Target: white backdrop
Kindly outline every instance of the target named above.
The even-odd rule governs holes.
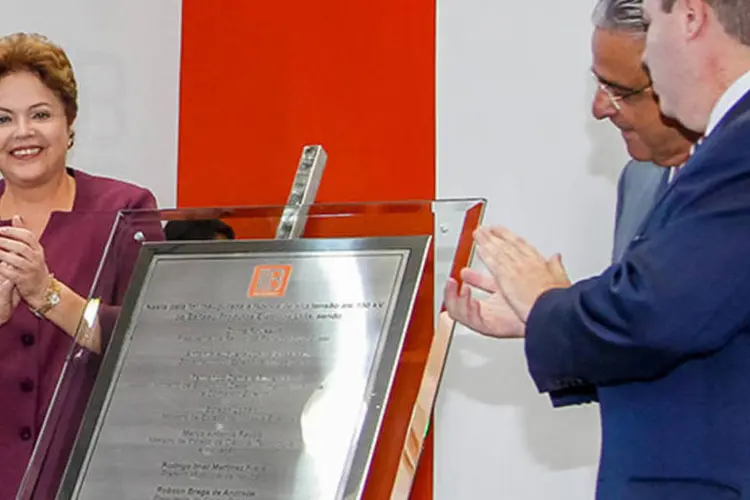
[[[595,1],[573,2],[542,0],[518,2],[487,0],[438,0],[437,114],[438,118],[438,197],[481,196],[490,199],[485,222],[505,225],[521,234],[548,255],[559,251],[575,280],[596,273],[606,267],[610,256],[617,177],[627,158],[617,131],[608,123],[599,123],[590,117],[590,101],[595,88],[589,75],[590,60],[591,11]],[[537,394],[528,375],[520,341],[493,341],[459,328],[451,351],[436,412],[436,500],[490,499],[507,500],[583,500],[593,497],[600,436],[597,406],[553,410],[546,397]]]
[[[0,35],[20,31],[33,31],[46,35],[65,49],[72,61],[79,85],[79,117],[76,124],[76,144],[69,159],[71,165],[87,171],[137,183],[152,189],[161,207],[173,207],[176,201],[177,146],[181,20],[181,0],[124,0],[120,1],[92,0],[24,0],[17,2],[4,2],[0,25]]]

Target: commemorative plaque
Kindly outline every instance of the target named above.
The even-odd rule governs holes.
[[[144,243],[120,316],[106,352],[57,500],[249,500],[333,500],[361,498],[399,356],[430,243],[431,236],[227,241],[184,243]]]

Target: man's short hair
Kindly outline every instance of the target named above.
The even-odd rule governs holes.
[[[205,219],[203,220],[173,220],[168,222],[165,226],[164,230],[166,239],[170,241],[207,240],[213,240],[218,235],[222,235],[231,240],[235,239],[235,234],[233,230],[229,225],[218,219]]]
[[[593,17],[594,25],[598,28],[610,30],[627,32],[641,35],[645,35],[646,31],[646,26],[643,15],[643,0],[599,0],[594,10]]]
[[[750,46],[750,3],[744,0],[705,0],[708,5],[714,10],[719,21],[729,35],[734,37],[739,40],[741,44]],[[668,13],[672,11],[676,0],[661,0],[661,4],[663,11]]]

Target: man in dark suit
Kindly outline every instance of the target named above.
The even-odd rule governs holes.
[[[653,204],[657,194],[665,188],[674,170],[687,160],[692,145],[697,139],[697,134],[686,129],[674,120],[666,117],[660,111],[658,101],[653,91],[650,78],[642,63],[646,32],[642,11],[642,0],[599,0],[594,10],[593,19],[595,27],[592,38],[592,72],[598,88],[592,103],[592,113],[598,120],[607,119],[620,130],[627,150],[632,159],[623,170],[618,185],[618,197],[614,241],[612,256],[615,262],[619,259]]]
[[[700,135],[688,130],[675,120],[666,117],[660,112],[658,99],[652,89],[650,77],[642,63],[643,53],[645,46],[646,28],[643,17],[643,0],[599,0],[594,10],[593,19],[595,27],[592,38],[592,73],[598,86],[592,102],[592,115],[599,120],[607,119],[621,131],[625,146],[632,159],[623,169],[618,182],[612,261],[618,262],[660,194],[664,191],[677,170],[689,159],[691,148]],[[554,391],[550,393],[556,407],[596,401],[596,387],[590,386],[586,391],[579,389],[571,393],[567,391]],[[560,264],[560,272],[565,273]]]
[[[445,302],[453,317],[486,334],[501,337],[524,337],[529,372],[540,392],[566,391],[572,393],[595,385],[599,397],[603,432],[597,498],[603,500],[737,500],[750,496],[750,272],[750,46],[750,3],[727,0],[645,0],[646,19],[649,24],[645,56],[663,112],[704,135],[704,140],[657,201],[620,260],[599,275],[568,286],[537,251],[505,228],[482,228],[476,232],[477,252],[490,270],[497,291],[483,303],[472,299],[469,288],[448,283]]]
[[[642,0],[598,0],[594,10],[593,19],[595,27],[592,38],[592,73],[598,86],[592,102],[592,115],[599,120],[607,119],[620,130],[627,150],[632,159],[623,169],[618,182],[612,261],[619,261],[657,199],[666,188],[676,172],[689,158],[692,147],[700,135],[687,129],[675,120],[664,116],[661,112],[658,99],[652,88],[650,76],[642,64],[646,33]],[[573,391],[551,391],[550,395],[556,407],[597,401],[596,386],[591,386]],[[561,274],[565,272],[560,262],[553,262]]]

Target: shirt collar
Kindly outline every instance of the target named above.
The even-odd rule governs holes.
[[[703,136],[699,138],[697,142],[691,146],[690,154],[691,158],[696,149],[715,128],[718,124],[731,109],[744,95],[750,91],[750,70],[739,78],[731,85],[730,85],[715,104],[710,115],[707,127]],[[678,171],[684,164],[669,169],[668,182],[672,183]]]
[[[723,94],[716,103],[710,115],[704,136],[705,138],[715,129],[718,124],[730,110],[750,89],[750,71],[748,71],[733,83]]]

